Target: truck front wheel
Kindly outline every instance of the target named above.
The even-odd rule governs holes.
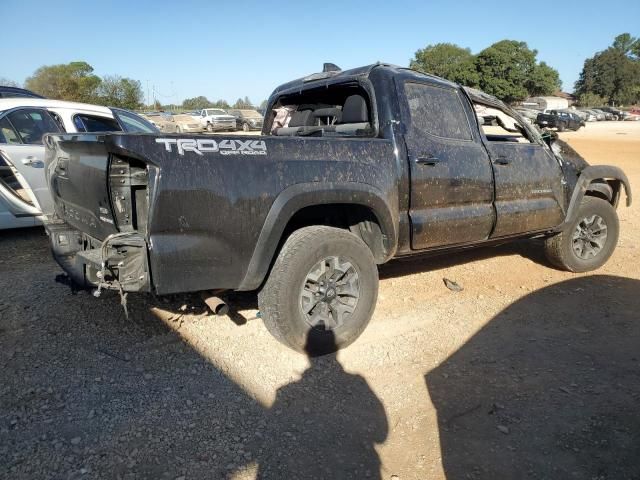
[[[357,339],[369,322],[376,304],[378,288],[378,271],[371,251],[360,238],[346,230],[324,226],[303,227],[292,233],[286,241],[258,297],[259,305],[265,325],[271,334],[282,343],[295,350],[313,355],[325,354],[347,346]]]
[[[545,245],[545,252],[549,261],[557,267],[573,272],[584,272],[594,270],[605,264],[612,254],[617,244],[619,233],[619,223],[616,211],[608,201],[594,197],[585,197],[580,206],[575,220],[569,224],[564,231],[546,240]]]

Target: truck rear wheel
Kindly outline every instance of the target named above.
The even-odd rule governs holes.
[[[357,339],[367,325],[374,311],[378,293],[378,271],[371,251],[360,238],[346,230],[324,226],[312,226],[298,229],[287,239],[258,297],[259,305],[265,325],[271,334],[282,343],[295,350],[315,355],[325,354],[347,346]]]
[[[617,244],[619,233],[619,224],[616,211],[608,201],[594,197],[584,197],[575,220],[562,232],[545,240],[545,252],[549,261],[557,267],[574,272],[584,272],[594,270],[605,264],[612,254]]]

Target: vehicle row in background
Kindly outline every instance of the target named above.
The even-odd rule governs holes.
[[[218,108],[208,108],[198,111],[190,111],[179,114],[168,112],[146,112],[141,114],[155,125],[163,133],[193,133],[227,131],[241,130],[245,132],[262,129],[264,116],[254,109],[232,109],[228,111]]]
[[[115,132],[122,131],[132,133],[139,132],[156,133],[157,129],[143,118],[126,110],[86,104],[44,99],[24,96],[12,98],[0,98],[0,229],[27,227],[42,224],[42,213],[51,207],[51,198],[46,185],[44,170],[44,156],[43,135],[47,133],[74,133]],[[63,164],[60,168],[62,174],[64,169]]]

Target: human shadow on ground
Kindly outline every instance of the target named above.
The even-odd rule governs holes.
[[[154,298],[129,295],[130,318],[125,318],[116,294],[95,298],[88,292],[73,294],[67,286],[52,281],[60,270],[51,258],[43,233],[24,231],[0,237],[0,271],[0,449],[0,478],[23,479],[42,478],[169,479],[184,478],[191,479],[251,478],[256,468],[260,478],[370,478],[379,478],[380,464],[374,445],[386,439],[387,421],[382,405],[362,377],[345,372],[334,355],[310,359],[310,366],[299,379],[279,389],[273,407],[263,405],[232,380],[234,370],[245,367],[231,364],[216,365],[150,312]],[[192,311],[190,306],[183,310],[180,297],[156,305],[179,315]]]
[[[428,391],[437,410],[443,467],[448,480],[489,479],[640,479],[640,281],[621,277],[597,275],[569,280],[532,293],[506,308],[453,354],[425,376]]]

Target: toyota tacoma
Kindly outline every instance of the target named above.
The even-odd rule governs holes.
[[[591,166],[560,141],[544,136],[507,105],[487,94],[409,69],[380,63],[345,71],[327,63],[323,71],[279,86],[271,95],[261,136],[223,136],[147,134],[46,135],[48,183],[56,205],[46,222],[54,257],[75,282],[103,289],[161,294],[208,291],[257,291],[261,318],[272,335],[288,346],[301,352],[308,337],[319,349],[349,346],[362,332],[373,314],[378,292],[378,266],[392,259],[431,253],[451,254],[457,250],[523,238],[542,238],[551,264],[578,273],[599,268],[613,254],[618,238],[617,208],[623,189],[629,206],[632,192],[624,172],[613,166]]]

